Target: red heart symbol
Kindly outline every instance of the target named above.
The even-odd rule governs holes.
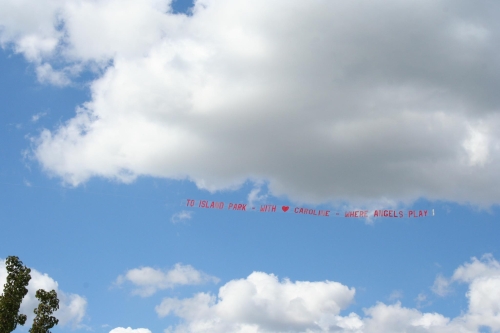
[[[287,212],[289,210],[289,206],[282,206],[282,208],[283,212]]]

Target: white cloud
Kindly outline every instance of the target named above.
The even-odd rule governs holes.
[[[132,329],[131,327],[126,328],[120,327],[118,327],[113,329],[108,333],[151,333],[151,331],[149,329],[143,328]]]
[[[191,219],[192,217],[193,212],[191,211],[184,211],[183,209],[183,211],[176,213],[171,217],[171,222],[173,223],[177,223],[182,222],[182,221]]]
[[[36,72],[38,80],[43,83],[49,83],[58,86],[65,86],[69,84],[71,80],[67,76],[63,71],[58,71],[54,70],[50,64],[45,63],[40,65],[36,67]]]
[[[61,292],[59,296],[61,302],[60,304],[60,308],[56,314],[60,321],[60,325],[65,325],[69,324],[75,328],[85,326],[80,324],[85,316],[85,312],[87,305],[86,299],[79,295],[75,294],[68,294]]]
[[[214,283],[218,283],[219,279],[197,270],[189,265],[184,265],[177,263],[171,270],[165,271],[148,267],[144,267],[132,269],[117,278],[115,284],[120,285],[126,282],[129,282],[139,287],[132,292],[143,297],[152,296],[156,291],[183,285],[196,285],[210,282]]]
[[[456,282],[465,283],[471,283],[481,278],[500,277],[500,263],[494,259],[493,254],[485,254],[479,259],[472,257],[470,262],[459,266],[454,272],[451,278],[447,278],[440,274],[437,276],[431,289],[435,293],[440,296],[445,296],[451,292],[451,285]]]
[[[378,304],[364,311],[367,317],[363,320],[364,326],[360,332],[368,333],[383,332],[387,333],[406,332],[410,333],[425,332],[454,332],[449,328],[450,324],[450,320],[442,315],[435,313],[423,313],[415,309],[406,308],[402,307],[400,303],[393,305]]]
[[[253,332],[280,332],[284,331],[299,332],[335,325],[353,326],[357,327],[360,323],[358,317],[343,318],[338,316],[339,312],[350,304],[356,291],[338,283],[329,281],[321,282],[292,282],[288,280],[279,281],[276,276],[260,272],[254,272],[245,279],[235,280],[229,282],[220,288],[218,298],[210,294],[200,293],[189,299],[166,298],[156,307],[156,311],[160,317],[173,314],[186,320],[186,324],[178,326],[175,332]]]
[[[473,256],[470,263],[466,263],[456,269],[452,277],[452,281],[456,281],[469,283],[480,277],[495,277],[500,275],[500,263],[494,259],[493,254],[484,254],[480,260]]]
[[[248,204],[249,208],[262,203],[267,199],[268,195],[266,194],[261,194],[263,184],[258,182],[257,182],[254,187],[250,192],[247,197]]]
[[[432,301],[429,301],[427,295],[423,293],[419,293],[415,299],[416,301],[416,308],[418,309],[428,306],[432,304]]]
[[[435,280],[433,285],[431,289],[434,293],[440,296],[444,296],[450,293],[451,289],[450,288],[450,281],[443,276],[442,275],[438,275]]]
[[[397,300],[403,298],[404,294],[401,290],[395,290],[390,294],[389,299],[391,301]]]
[[[485,130],[483,126],[472,127],[472,125],[469,129],[469,137],[464,141],[463,145],[468,155],[470,165],[475,166],[475,165],[484,166],[484,164],[488,162],[489,156],[489,142],[487,130]]]
[[[85,298],[77,294],[70,294],[63,291],[58,288],[58,283],[46,274],[42,274],[35,269],[31,268],[31,279],[28,286],[28,294],[24,297],[21,305],[20,312],[28,316],[28,322],[24,325],[30,327],[31,323],[34,318],[34,314],[33,310],[38,306],[38,301],[35,296],[36,291],[39,289],[43,289],[47,291],[55,290],[58,296],[59,302],[59,310],[55,312],[54,316],[60,320],[58,325],[63,326],[69,325],[74,328],[82,327],[81,323],[86,313],[87,302]],[[0,285],[3,286],[7,277],[7,273],[4,260],[0,260]]]
[[[364,317],[354,313],[341,314],[354,300],[355,290],[336,282],[328,281],[317,282],[280,280],[274,275],[255,271],[245,279],[233,280],[221,287],[217,296],[207,293],[200,293],[186,299],[166,298],[155,309],[160,317],[174,315],[183,320],[178,326],[168,328],[165,332],[183,333],[188,332],[220,333],[224,332],[281,333],[305,332],[310,333],[328,332],[345,333],[458,333],[478,333],[480,329],[489,328],[491,332],[500,332],[500,276],[499,263],[491,255],[487,255],[480,261],[475,258],[461,266],[455,272],[451,280],[469,283],[467,295],[469,305],[467,311],[452,319],[438,313],[423,312],[417,309],[403,307],[400,302],[390,305],[378,303],[371,307],[364,309]],[[419,293],[417,303],[428,302],[427,296]]]
[[[486,205],[500,203],[500,183],[499,116],[500,98],[495,88],[500,84],[498,50],[500,29],[496,19],[500,13],[500,3],[476,4],[473,11],[469,2],[450,0],[398,1],[373,0],[360,6],[356,1],[244,0],[197,0],[191,16],[172,14],[168,1],[153,0],[65,1],[8,0],[0,3],[0,41],[36,64],[40,80],[64,85],[67,78],[54,71],[56,59],[69,65],[96,66],[104,73],[91,84],[91,100],[78,108],[75,117],[54,131],[45,130],[37,139],[34,154],[48,172],[75,186],[95,176],[130,182],[140,175],[193,180],[199,187],[211,190],[233,188],[248,179],[268,181],[271,194],[312,202],[346,200],[356,203],[381,200],[407,201],[422,197]]]
[[[41,118],[47,115],[47,113],[45,112],[40,112],[35,114],[31,117],[31,121],[33,122],[36,122]]]

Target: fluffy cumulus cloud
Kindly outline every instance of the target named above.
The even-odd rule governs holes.
[[[151,333],[151,331],[149,329],[143,328],[132,329],[131,327],[126,328],[120,327],[118,327],[113,329],[108,333]]]
[[[118,277],[115,283],[117,285],[121,285],[126,282],[130,282],[137,287],[132,293],[145,297],[153,295],[156,291],[183,285],[197,285],[210,282],[214,283],[218,283],[219,279],[197,270],[191,266],[178,263],[171,269],[166,271],[149,267],[142,267],[129,270],[125,274]]]
[[[220,288],[218,299],[214,296],[206,293],[200,293],[189,299],[166,298],[156,308],[158,315],[162,317],[172,313],[186,320],[186,324],[176,327],[176,332],[302,332],[320,327],[326,328],[330,326],[343,327],[357,327],[362,324],[357,316],[339,317],[339,312],[350,304],[356,291],[336,282],[292,282],[288,280],[281,281],[275,276],[260,272],[254,272],[245,279],[231,281]]]
[[[77,294],[71,294],[60,290],[56,281],[46,274],[41,273],[31,267],[31,279],[28,286],[28,293],[23,299],[20,310],[20,313],[26,314],[28,316],[28,320],[25,325],[30,327],[35,315],[33,311],[38,305],[38,301],[35,296],[37,289],[43,289],[47,291],[55,290],[58,296],[59,302],[59,309],[55,312],[54,316],[60,320],[58,325],[65,326],[67,325],[73,328],[83,327],[81,323],[86,313],[87,302],[85,298]],[[4,260],[0,259],[0,285],[2,286],[6,283],[7,273]]]
[[[364,315],[342,313],[354,299],[355,290],[339,283],[330,281],[314,282],[280,280],[274,275],[255,271],[245,279],[233,280],[221,287],[217,296],[207,293],[200,293],[186,299],[166,298],[155,309],[160,317],[171,315],[181,318],[183,322],[177,326],[168,328],[165,332],[170,333],[200,332],[209,333],[236,332],[241,333],[290,333],[297,332],[317,333],[321,332],[350,333],[477,333],[487,329],[491,332],[500,332],[500,264],[492,256],[485,256],[480,260],[473,258],[471,262],[458,268],[450,279],[450,283],[459,282],[469,284],[467,295],[469,307],[460,316],[450,318],[438,313],[422,312],[415,308],[403,307],[399,301],[393,304],[378,303],[371,307],[364,309]]]
[[[91,100],[77,107],[75,116],[54,130],[46,130],[35,140],[34,154],[45,170],[76,186],[95,176],[130,182],[140,175],[193,180],[199,187],[211,190],[234,187],[248,179],[268,181],[271,193],[311,202],[346,200],[357,202],[392,199],[405,201],[423,197],[486,205],[500,203],[500,186],[499,95],[496,90],[500,83],[499,34],[500,3],[490,1],[440,0],[375,0],[371,1],[313,0],[196,0],[191,15],[173,14],[168,0],[78,0],[24,1],[6,0],[0,4],[0,42],[36,64],[40,81],[62,85],[84,68],[96,68],[101,75],[91,83]]]

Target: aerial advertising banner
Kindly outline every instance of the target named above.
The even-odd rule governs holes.
[[[246,212],[275,213],[282,213],[306,215],[321,217],[333,217],[356,218],[421,218],[434,216],[434,209],[418,210],[401,210],[387,209],[365,210],[356,210],[336,211],[324,209],[306,208],[308,207],[267,204],[262,204],[258,206],[250,205],[247,203],[239,203],[203,200],[186,199],[186,207],[205,209],[226,210]]]

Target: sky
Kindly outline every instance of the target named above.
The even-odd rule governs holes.
[[[27,332],[32,323],[36,289],[56,290],[60,299],[59,324],[52,332],[141,333],[321,333],[411,333],[500,332],[500,253],[498,244],[500,204],[500,100],[496,89],[500,83],[500,4],[494,1],[434,0],[310,0],[175,0],[2,0],[0,10],[0,285],[6,280],[5,259],[15,254],[32,270],[29,291],[21,307],[29,322],[15,331]]]

